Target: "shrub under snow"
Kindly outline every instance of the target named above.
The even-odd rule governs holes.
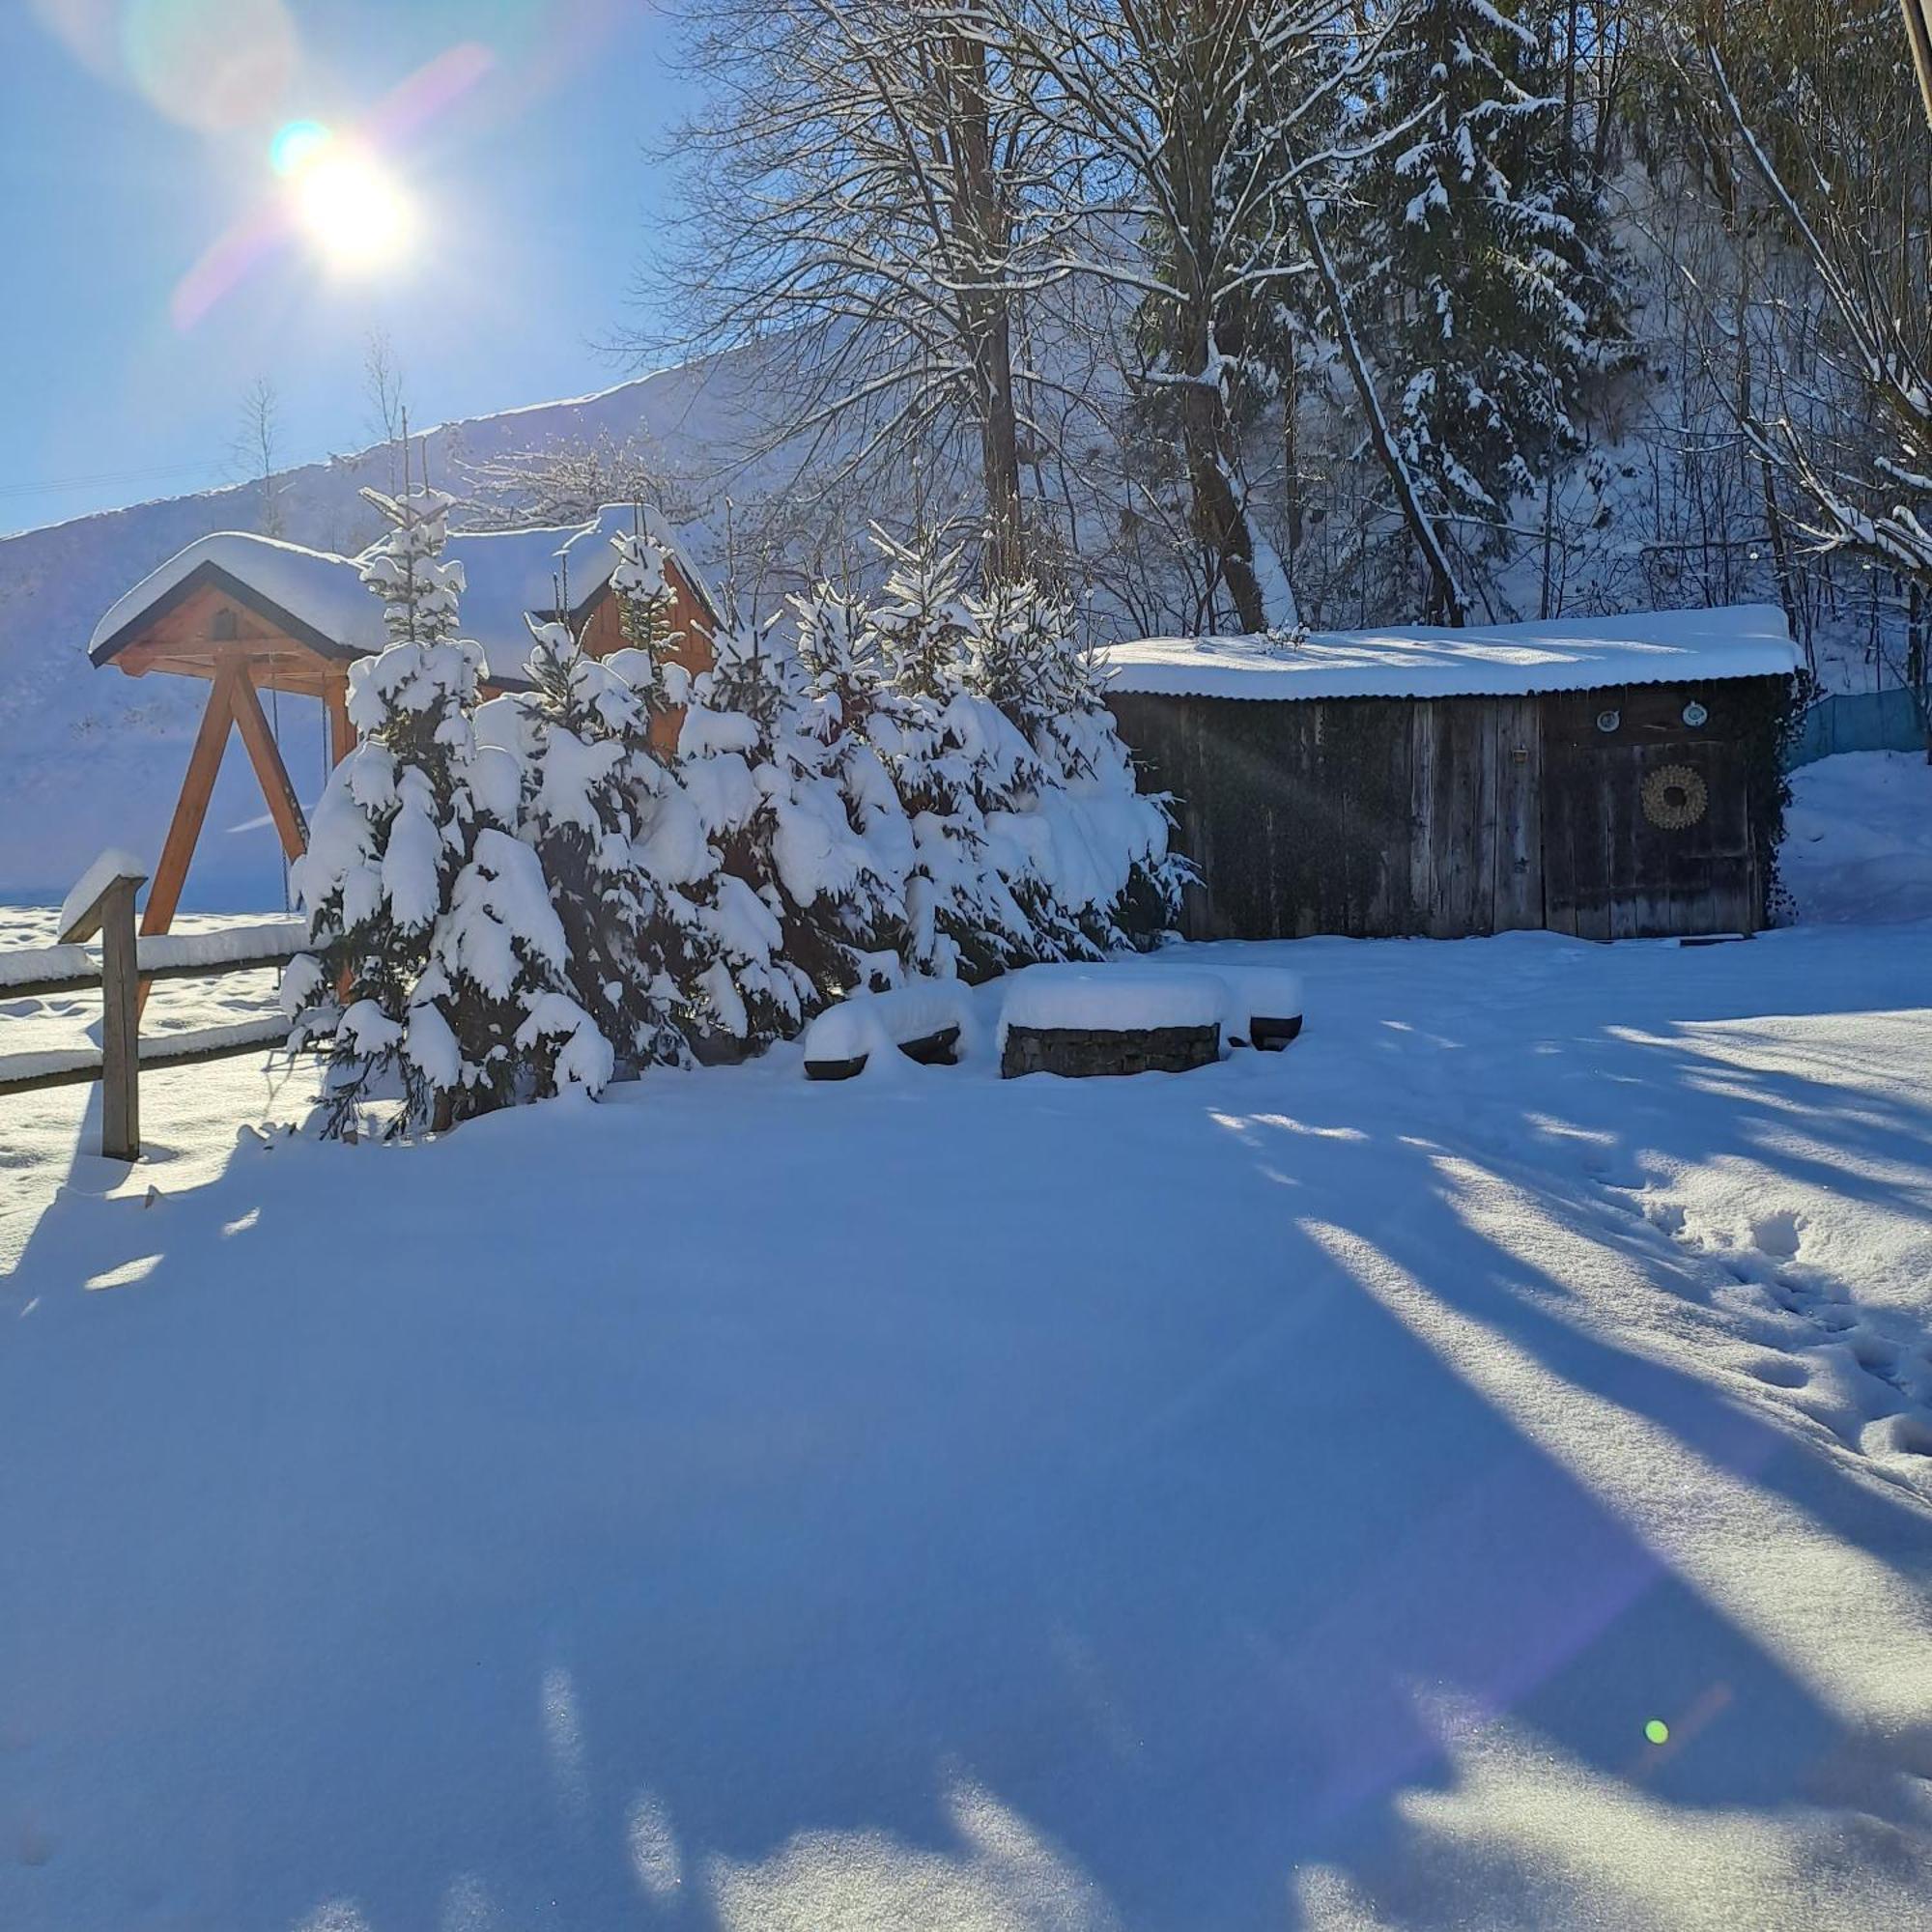
[[[295,1038],[327,1052],[327,1128],[342,1131],[368,1098],[401,1096],[390,1132],[449,1123],[492,1107],[578,1085],[595,1094],[623,1066],[680,1062],[723,1037],[750,1049],[796,1033],[830,1002],[907,980],[967,979],[1152,943],[1172,923],[1186,869],[1169,850],[1165,802],[1140,794],[1092,659],[1076,646],[1065,608],[1030,585],[969,595],[952,557],[892,546],[884,594],[869,608],[823,586],[794,603],[788,626],[722,626],[710,668],[692,676],[679,662],[663,549],[644,527],[617,540],[616,590],[627,648],[598,662],[561,623],[533,624],[530,691],[479,703],[480,653],[455,636],[463,573],[441,557],[448,499],[426,490],[380,502],[394,529],[364,565],[393,642],[352,671],[351,714],[362,740],[331,777],[296,883],[310,916],[310,945],[286,980]]]

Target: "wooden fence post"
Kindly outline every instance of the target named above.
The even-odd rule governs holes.
[[[140,1154],[139,1097],[138,1094],[140,985],[134,902],[139,880],[117,879],[103,895],[101,933],[103,1013],[102,1041],[102,1119],[101,1152],[105,1157],[133,1162]]]

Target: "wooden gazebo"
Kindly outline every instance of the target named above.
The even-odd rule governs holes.
[[[199,839],[232,726],[241,735],[285,853],[292,860],[307,849],[306,817],[260,702],[263,690],[317,700],[325,709],[329,764],[338,763],[355,742],[347,708],[349,666],[385,643],[380,603],[360,582],[356,560],[247,534],[224,533],[198,540],[141,582],[103,617],[90,643],[90,661],[137,677],[156,672],[195,677],[210,683],[209,696],[140,923],[144,936],[169,931]],[[598,658],[624,647],[617,607],[609,580],[616,559],[611,538],[633,527],[635,508],[612,506],[583,526],[505,532],[452,533],[447,553],[466,568],[460,630],[483,647],[490,695],[527,687],[528,617],[554,614],[559,585],[568,584],[571,627]],[[684,635],[675,656],[694,671],[708,668],[719,612],[701,580],[677,557],[662,528],[652,530],[668,551],[666,578],[674,595],[672,622]]]

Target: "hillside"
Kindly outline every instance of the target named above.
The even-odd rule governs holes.
[[[185,545],[213,531],[257,527],[261,494],[250,484],[111,510],[0,539],[0,711],[8,740],[0,770],[0,902],[55,901],[103,845],[120,844],[150,858],[158,851],[206,693],[179,677],[136,680],[87,665],[86,643],[97,620],[123,591]],[[516,452],[600,443],[645,448],[669,472],[695,468],[733,411],[737,385],[713,364],[658,373],[593,395],[443,425],[425,436],[433,474],[440,478]],[[186,895],[189,906],[226,910],[279,903],[282,891],[277,848],[240,750],[226,761]],[[389,452],[381,446],[293,469],[278,479],[282,532],[291,541],[342,552],[357,549],[374,535],[372,517],[357,491],[388,481]],[[305,795],[319,787],[323,770],[319,721],[306,701],[283,702],[277,725],[290,770]],[[702,526],[686,531],[700,567],[714,563]]]

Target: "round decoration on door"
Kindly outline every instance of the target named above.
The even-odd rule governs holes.
[[[1708,807],[1708,789],[1702,777],[1688,765],[1674,764],[1656,768],[1642,781],[1641,803],[1646,820],[1663,830],[1682,830],[1696,824],[1704,817]]]

